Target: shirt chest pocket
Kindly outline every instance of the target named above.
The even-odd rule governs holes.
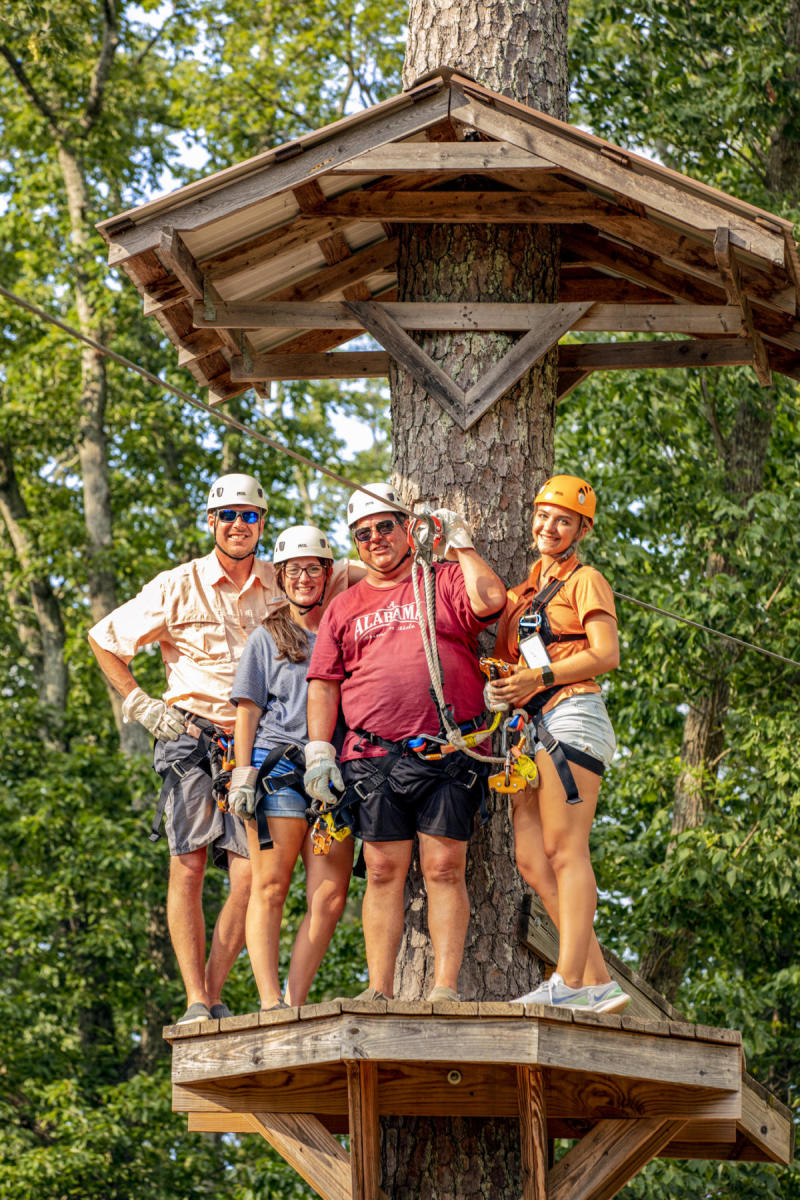
[[[200,660],[217,657],[226,644],[223,630],[219,621],[208,614],[204,613],[178,621],[170,622],[169,628],[170,638],[179,653],[195,660]]]

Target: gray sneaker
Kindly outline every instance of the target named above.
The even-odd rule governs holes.
[[[230,1009],[222,1002],[219,1002],[210,1006],[210,1015],[212,1019],[220,1019],[229,1018],[234,1015]]]
[[[567,986],[560,974],[554,972],[549,978],[541,983],[534,991],[516,998],[514,1002],[528,1004],[541,1004],[564,1008],[587,1009],[591,1008],[588,993],[589,989],[585,987],[574,989]]]
[[[631,997],[623,991],[619,984],[614,981],[588,986],[587,990],[589,995],[589,1006],[592,1011],[612,1013],[620,1012],[629,1004]]]
[[[184,1014],[175,1024],[180,1025],[211,1019],[211,1013],[207,1006],[201,1002],[195,1002],[189,1006]]]

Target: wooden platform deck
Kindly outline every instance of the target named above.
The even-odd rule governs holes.
[[[495,1002],[475,1003],[371,1002],[343,999],[315,1005],[165,1028],[173,1053],[173,1108],[188,1115],[190,1129],[261,1133],[323,1197],[338,1200],[382,1197],[378,1184],[379,1118],[384,1115],[519,1117],[525,1177],[523,1200],[584,1200],[612,1196],[654,1156],[789,1162],[793,1151],[791,1114],[744,1072],[740,1032],[666,1020],[574,1012],[542,1006]],[[578,1138],[577,1144],[548,1172],[547,1138]],[[351,1132],[350,1158],[332,1134]]]

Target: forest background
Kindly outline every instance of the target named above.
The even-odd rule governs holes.
[[[169,1103],[169,1056],[159,1034],[179,1008],[182,995],[164,928],[166,852],[144,836],[155,798],[155,780],[134,730],[124,730],[85,642],[89,624],[159,571],[207,550],[201,519],[208,482],[222,469],[253,470],[273,496],[264,547],[287,524],[309,518],[335,530],[344,494],[318,476],[218,425],[5,301],[0,301],[0,712],[4,726],[0,1014],[0,1179],[6,1200],[307,1197],[310,1191],[255,1138],[189,1134]],[[127,281],[108,269],[95,221],[399,91],[407,14],[402,0],[294,0],[254,5],[237,0],[6,0],[0,20],[0,282],[181,387],[194,390]],[[623,663],[606,687],[621,750],[604,786],[593,851],[601,897],[597,925],[601,940],[662,987],[689,1018],[742,1029],[749,1071],[796,1109],[800,1043],[800,806],[795,755],[799,669],[754,655],[623,602],[620,606]],[[800,659],[797,541],[800,458],[799,389],[782,377],[767,391],[745,370],[594,374],[558,408],[556,464],[591,478],[601,499],[596,533],[587,554],[619,590]],[[738,9],[715,0],[648,0],[633,10],[620,0],[574,0],[570,16],[572,118],[586,128],[796,221],[800,213],[800,5],[797,0],[748,0]],[[384,476],[390,461],[387,393],[377,386],[281,385],[268,403],[249,395],[230,404],[238,417],[358,480]],[[800,1170],[756,1165],[656,1161],[624,1191],[624,1197],[800,1197]],[[360,991],[364,971],[356,887],[311,999]],[[258,1003],[244,957],[225,992],[231,1009],[244,1012]],[[136,661],[142,685],[158,694],[163,673],[156,653]],[[285,932],[288,947],[303,904],[298,880]],[[209,913],[219,906],[222,876],[208,879]]]

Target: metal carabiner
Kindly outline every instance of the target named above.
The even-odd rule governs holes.
[[[441,542],[442,534],[442,522],[431,513],[423,511],[410,517],[408,527],[408,544],[415,557],[430,563]]]

